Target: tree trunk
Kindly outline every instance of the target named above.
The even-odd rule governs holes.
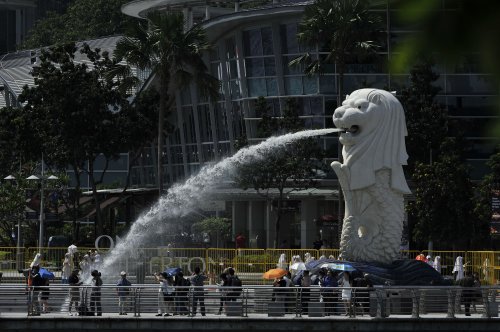
[[[103,223],[101,214],[100,203],[99,198],[97,192],[97,188],[95,183],[93,162],[89,161],[89,177],[90,177],[93,196],[95,203],[95,234],[94,234],[96,238],[101,235],[103,234]]]
[[[157,173],[158,189],[159,197],[161,197],[163,193],[163,152],[163,137],[164,119],[166,106],[167,92],[166,86],[163,82],[161,85],[160,98],[160,103],[158,121],[158,126],[157,149]]]

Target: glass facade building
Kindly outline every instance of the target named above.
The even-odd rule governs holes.
[[[258,142],[264,138],[259,136],[256,129],[261,114],[255,114],[254,104],[259,95],[266,98],[275,116],[280,116],[287,98],[295,98],[300,108],[300,116],[304,121],[306,129],[333,128],[331,117],[337,105],[337,71],[333,64],[322,76],[308,76],[303,73],[303,68],[289,66],[289,62],[307,51],[317,58],[321,54],[315,49],[304,49],[297,41],[297,30],[304,8],[310,1],[260,1],[261,6],[245,8],[243,0],[239,6],[232,1],[214,3],[185,0],[168,1],[170,10],[183,10],[188,21],[203,25],[215,49],[207,58],[212,74],[222,81],[221,98],[214,103],[198,99],[194,89],[184,91],[177,96],[177,111],[169,121],[176,125],[175,132],[166,139],[165,150],[166,158],[164,183],[168,185],[185,178],[197,170],[204,164],[218,160],[235,152],[235,142],[244,135],[250,142]],[[436,99],[447,109],[451,117],[465,123],[466,135],[473,147],[468,160],[472,167],[472,177],[478,180],[486,171],[484,164],[494,147],[494,138],[485,136],[487,124],[495,117],[494,106],[497,95],[489,75],[480,70],[477,62],[471,57],[466,65],[451,67],[436,65],[435,70],[441,75],[436,84],[441,90]],[[398,92],[409,83],[409,73],[391,74],[386,66],[396,45],[415,30],[402,24],[398,18],[398,8],[391,8],[389,2],[375,6],[372,10],[379,15],[386,29],[386,40],[375,56],[365,63],[348,63],[344,79],[344,89],[346,93],[362,87],[379,88]],[[134,167],[134,180],[137,185],[154,185],[153,171],[148,171],[154,164],[142,161],[140,166]],[[329,162],[337,158],[337,138],[328,136],[321,138]],[[454,10],[458,4],[454,1],[442,1],[442,10]],[[135,15],[141,17],[141,1],[135,1],[129,5],[135,8]],[[143,0],[148,11],[156,9]],[[149,151],[146,155],[153,156],[155,151]],[[148,177],[150,183],[140,183]],[[124,12],[132,10],[125,5]],[[166,10],[160,6],[156,10]]]
[[[302,68],[289,66],[290,61],[307,51],[314,57],[320,56],[318,49],[306,49],[297,41],[297,31],[305,6],[313,2],[292,0],[252,1],[215,1],[175,0],[152,2],[136,0],[122,7],[124,14],[143,18],[147,12],[154,10],[182,11],[188,24],[202,24],[215,48],[206,58],[212,74],[222,82],[220,99],[211,103],[198,97],[193,87],[178,94],[176,111],[169,120],[176,127],[173,134],[165,138],[164,187],[188,177],[206,164],[215,162],[233,154],[238,140],[244,136],[250,144],[262,141],[256,128],[262,114],[256,114],[254,105],[259,96],[265,97],[275,116],[280,117],[288,99],[293,98],[297,101],[306,129],[333,128],[332,115],[337,105],[337,68],[332,64],[322,76],[306,76]],[[441,75],[435,84],[441,88],[436,100],[448,109],[450,117],[466,124],[466,135],[473,148],[468,157],[474,179],[479,179],[486,173],[485,162],[493,151],[495,138],[486,136],[485,125],[496,117],[494,107],[498,92],[490,83],[490,75],[480,70],[477,62],[471,56],[467,65],[451,67],[437,64],[434,69]],[[410,82],[408,73],[390,73],[387,64],[399,42],[416,31],[414,27],[404,25],[398,18],[399,8],[392,8],[390,2],[378,2],[372,9],[381,19],[385,28],[385,39],[377,53],[364,63],[348,63],[344,79],[344,93],[365,87],[379,88],[397,92]],[[338,229],[334,225],[329,228],[319,221],[324,215],[336,215],[337,203],[337,186],[334,173],[330,171],[318,186],[327,190],[312,196],[292,198],[290,213],[285,218],[284,238],[294,247],[310,247],[316,236],[321,236],[335,248]],[[221,196],[233,220],[233,232],[245,231],[249,239],[260,236],[259,246],[273,246],[272,206],[255,195],[239,199],[235,188],[229,195]],[[155,186],[155,152],[153,147],[148,150],[145,158],[133,167],[132,183],[138,186]],[[326,165],[338,158],[338,139],[334,136],[325,136],[320,138],[326,157]],[[443,1],[440,6],[443,11],[452,11],[457,8],[458,1]]]

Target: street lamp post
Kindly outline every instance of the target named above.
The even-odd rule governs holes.
[[[45,180],[55,180],[59,178],[53,175],[46,178],[44,176],[44,161],[42,153],[41,172],[41,176],[39,177],[32,175],[27,178],[27,180],[40,180],[40,205],[39,222],[39,226],[38,251],[40,254],[43,247],[44,229],[44,222],[45,218],[44,207],[44,188]]]
[[[18,217],[17,226],[16,250],[16,268],[17,270],[21,269],[22,255],[20,248],[21,246],[21,217]],[[10,181],[14,181],[17,179],[13,176],[9,174],[8,176],[3,179],[5,180]]]

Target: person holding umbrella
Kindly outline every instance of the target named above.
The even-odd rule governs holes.
[[[351,301],[352,295],[352,281],[350,273],[348,271],[344,271],[343,273],[343,277],[341,283],[341,284],[343,288],[341,294],[345,309],[346,310],[345,315],[351,317],[353,317],[353,313]]]
[[[334,309],[335,303],[334,299],[336,295],[334,288],[338,286],[332,270],[328,270],[326,274],[324,270],[319,271],[320,280],[319,282],[321,287],[325,289],[321,293],[322,298],[325,305],[326,316],[334,315]]]

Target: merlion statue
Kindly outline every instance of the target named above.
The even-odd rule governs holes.
[[[340,135],[340,141],[343,146],[342,153],[344,164],[334,161],[331,165],[338,177],[345,197],[345,214],[342,230],[340,248],[343,259],[352,261],[390,263],[399,257],[404,215],[404,194],[410,193],[402,168],[406,163],[408,157],[405,146],[405,137],[407,133],[404,111],[399,101],[389,92],[383,90],[366,88],[353,91],[333,113],[333,122],[337,128],[343,129]]]

